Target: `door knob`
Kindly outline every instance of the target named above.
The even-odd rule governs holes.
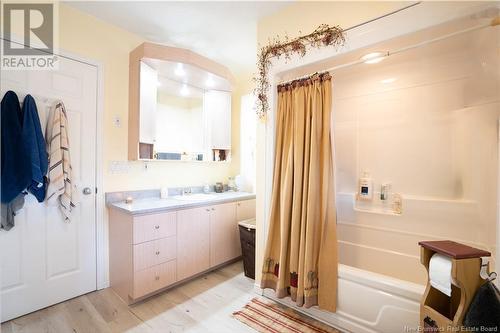
[[[92,192],[91,188],[89,187],[85,187],[82,191],[84,195],[90,195]]]

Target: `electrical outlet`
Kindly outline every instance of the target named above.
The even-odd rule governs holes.
[[[129,173],[130,169],[130,167],[127,161],[111,161],[109,165],[109,173],[114,174],[125,174]]]

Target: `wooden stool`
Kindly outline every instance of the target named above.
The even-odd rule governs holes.
[[[463,332],[462,323],[466,312],[477,290],[485,281],[480,277],[481,263],[482,265],[481,257],[487,257],[491,256],[490,252],[485,251],[447,240],[448,241],[425,241],[419,242],[421,249],[421,262],[425,267],[429,274],[429,265],[431,257],[436,253],[438,253],[451,258],[452,262],[451,276],[453,282],[452,287],[451,298],[432,287],[428,278],[427,286],[420,305],[420,324],[424,332]]]

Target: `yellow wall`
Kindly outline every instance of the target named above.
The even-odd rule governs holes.
[[[102,168],[104,185],[103,192],[130,190],[151,189],[163,186],[185,186],[202,185],[206,182],[227,181],[228,176],[239,174],[238,152],[239,148],[239,119],[240,99],[242,88],[238,85],[248,86],[248,79],[246,75],[241,80],[235,72],[237,84],[234,88],[232,115],[232,134],[233,162],[221,162],[215,163],[205,162],[156,161],[147,163],[148,169],[144,168],[144,162],[127,162],[128,110],[128,94],[129,52],[146,40],[141,37],[114,26],[64,4],[59,4],[59,33],[59,48],[63,51],[93,61],[97,61],[103,65],[104,73],[103,85],[104,95],[103,101],[104,105],[103,162]],[[127,172],[118,174],[110,172],[110,165],[112,161],[118,161],[127,165]],[[113,125],[113,119],[117,116],[121,117],[122,125],[118,128]],[[14,25],[13,34],[20,34],[22,27]]]
[[[282,37],[286,34],[293,38],[301,34],[306,34],[311,32],[321,24],[338,25],[343,28],[347,28],[366,21],[380,16],[410,4],[399,2],[365,1],[301,1],[290,5],[275,13],[260,20],[258,24],[258,42],[260,46],[265,45],[269,39],[278,35]]]
[[[297,37],[300,33],[305,34],[311,32],[321,24],[338,25],[345,28],[358,24],[385,14],[407,5],[400,2],[312,2],[307,1],[294,3],[271,15],[260,20],[258,24],[258,41],[260,46],[266,45],[267,41],[277,35],[283,36],[287,33],[290,38]],[[256,258],[256,284],[260,281],[259,271],[262,264],[264,231],[263,227],[265,216],[264,192],[265,162],[265,124],[259,122],[257,130],[257,231]]]
[[[59,28],[60,36],[60,48],[76,55],[101,62],[104,68],[104,121],[103,176],[105,192],[127,190],[151,189],[166,186],[172,187],[202,185],[206,182],[227,181],[228,176],[239,174],[239,121],[240,97],[248,85],[248,79],[246,75],[241,78],[235,72],[236,82],[232,99],[232,144],[233,158],[231,163],[162,161],[148,162],[148,169],[144,168],[144,162],[127,162],[127,145],[129,52],[143,42],[142,38],[112,25],[106,23],[66,5],[61,4],[59,11],[60,24]],[[121,161],[128,165],[128,172],[118,174],[110,172],[110,165],[111,161]],[[116,115],[122,119],[122,126],[118,128],[113,125],[113,119]]]

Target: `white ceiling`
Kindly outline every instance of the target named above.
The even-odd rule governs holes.
[[[265,1],[245,2],[234,1],[230,2],[187,2],[124,1],[74,2],[65,2],[71,6],[112,24],[134,33],[149,41],[167,45],[186,48],[223,64],[234,72],[251,70],[255,68],[257,48],[257,22],[260,18],[268,15],[288,5],[290,2],[269,2]]]

